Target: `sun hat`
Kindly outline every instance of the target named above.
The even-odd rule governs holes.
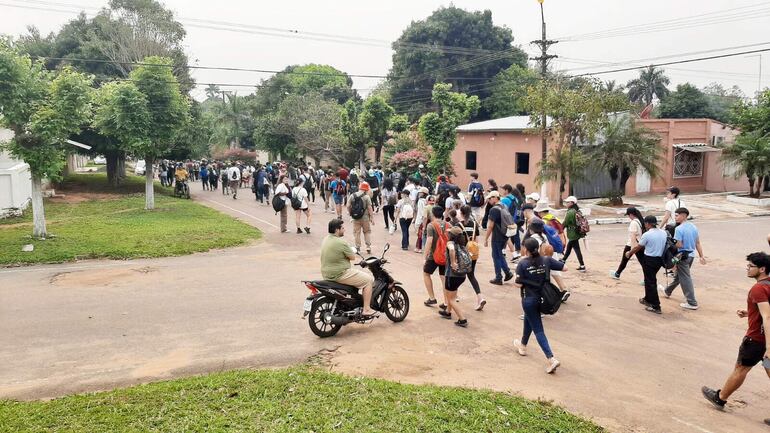
[[[575,203],[575,205],[578,201],[576,197],[574,196],[568,196],[564,201],[564,202],[568,202]]]
[[[486,199],[488,200],[495,197],[498,198],[500,197],[500,193],[499,192],[495,190],[496,191],[491,191],[486,195]]]
[[[359,187],[360,190],[363,191],[368,191],[370,190],[370,186],[369,183],[365,182],[362,182]]]
[[[428,195],[429,193],[429,191],[427,187],[420,187],[418,191],[420,193],[424,193],[422,194]]]
[[[525,197],[525,199],[529,199],[534,201],[535,202],[539,202],[541,197],[540,196],[538,193],[534,192]]]
[[[539,201],[534,209],[535,212],[541,212],[549,210],[550,208],[549,204],[543,200],[542,200],[540,201]]]

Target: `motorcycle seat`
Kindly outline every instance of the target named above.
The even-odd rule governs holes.
[[[324,280],[318,280],[316,281],[312,281],[312,284],[317,287],[321,287],[342,290],[353,293],[358,293],[359,289],[353,286],[343,284],[332,281]]]

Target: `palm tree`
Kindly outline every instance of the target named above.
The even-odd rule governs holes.
[[[631,102],[642,102],[645,106],[650,105],[655,97],[660,100],[666,97],[669,93],[667,86],[670,82],[669,78],[664,75],[664,70],[655,68],[654,66],[649,66],[648,68],[641,71],[639,78],[630,80],[626,86],[628,89],[628,96]]]
[[[619,116],[610,121],[604,130],[597,146],[593,147],[592,161],[609,172],[612,181],[611,204],[618,205],[623,203],[622,199],[627,181],[634,172],[640,167],[644,168],[652,177],[658,177],[661,170],[663,155],[659,136],[651,130],[637,126],[632,116]]]
[[[225,93],[226,98],[221,105],[217,105],[218,109],[217,114],[218,122],[220,127],[219,134],[229,145],[230,149],[235,149],[240,148],[240,139],[245,129],[245,125],[250,119],[250,114],[247,105],[244,103],[243,98],[239,98],[236,93]]]
[[[766,179],[770,174],[770,134],[763,134],[758,131],[753,131],[740,134],[737,138],[735,143],[724,148],[722,152],[722,160],[726,162],[735,164],[741,169],[736,172],[736,178],[742,174],[746,176],[749,182],[750,189],[749,193],[751,197],[759,198],[763,188]]]
[[[548,152],[547,158],[539,163],[539,169],[535,179],[537,187],[548,181],[557,181],[559,185],[559,191],[558,206],[562,206],[563,194],[567,189],[567,177],[571,183],[583,180],[589,175],[589,170],[586,170],[590,163],[590,157],[587,153],[583,151],[581,146],[573,145],[566,145],[560,148],[555,148]]]
[[[219,96],[220,90],[219,86],[218,86],[214,84],[210,84],[205,88],[205,93],[207,97],[207,99],[213,99]]]

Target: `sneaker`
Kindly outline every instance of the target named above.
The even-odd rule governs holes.
[[[515,251],[512,258],[517,259],[521,257],[520,252],[516,251]]]
[[[520,356],[525,356],[527,355],[526,350],[526,346],[522,344],[520,340],[516,339],[514,339],[513,344],[517,351]]]
[[[583,265],[582,265],[577,268],[577,271],[582,272],[586,272],[586,267]]]
[[[525,319],[525,315],[523,314],[519,316],[520,321]],[[544,318],[545,316],[545,315],[541,313],[541,318]]]
[[[571,292],[569,291],[564,291],[562,295],[562,303],[566,303],[570,296],[571,296]]]
[[[305,227],[304,229],[307,234],[310,234],[310,227]]]
[[[645,309],[646,311],[661,315],[662,314],[662,310],[660,308],[656,308],[651,306],[647,306]]]
[[[503,281],[498,279],[493,279],[489,281],[490,284],[497,285],[503,285]]]
[[[560,365],[560,361],[559,361],[555,358],[551,358],[549,362],[549,366],[546,368],[546,372],[549,374],[553,374]]]
[[[508,281],[512,279],[514,276],[514,274],[513,273],[509,271],[505,276],[504,279],[504,281]]]
[[[477,311],[482,311],[487,302],[485,299],[482,299],[477,305],[475,309]]]
[[[450,319],[452,318],[451,313],[444,310],[439,310],[438,313],[442,318],[446,319]]]
[[[688,303],[681,303],[680,306],[681,308],[689,310],[698,310],[699,306],[697,305],[692,305]]]
[[[704,397],[716,408],[723,411],[726,401],[721,399],[719,396],[721,390],[714,390],[708,387],[703,386],[701,390]]]
[[[609,276],[614,279],[617,280],[619,280],[620,276],[614,270],[610,270],[609,272]]]
[[[468,323],[466,319],[462,319],[464,320],[459,320],[455,322],[455,325],[461,327],[466,328],[468,325]]]
[[[283,229],[282,228],[281,233],[285,233],[289,231],[287,229]]]
[[[427,306],[432,306],[437,304],[437,300],[435,299],[429,299],[425,301],[424,300],[424,305]]]
[[[639,301],[639,303],[648,307],[651,307],[651,304],[644,298],[640,298]]]
[[[661,285],[658,285],[658,291],[667,299],[671,297],[671,294],[667,292],[666,292],[665,288]]]
[[[297,232],[295,233],[300,234],[302,234],[303,233],[301,229],[299,228],[297,228]]]
[[[764,419],[764,423],[769,426],[770,426],[770,418],[766,418],[768,419]]]
[[[440,310],[445,310],[447,309],[447,305],[446,305],[442,303],[438,306]]]
[[[415,249],[414,252],[418,253],[422,253],[422,249]]]

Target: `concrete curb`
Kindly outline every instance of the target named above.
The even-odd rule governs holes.
[[[753,217],[757,217],[770,216],[770,210],[766,210],[768,211],[759,211],[751,212],[747,213],[747,215]]]

